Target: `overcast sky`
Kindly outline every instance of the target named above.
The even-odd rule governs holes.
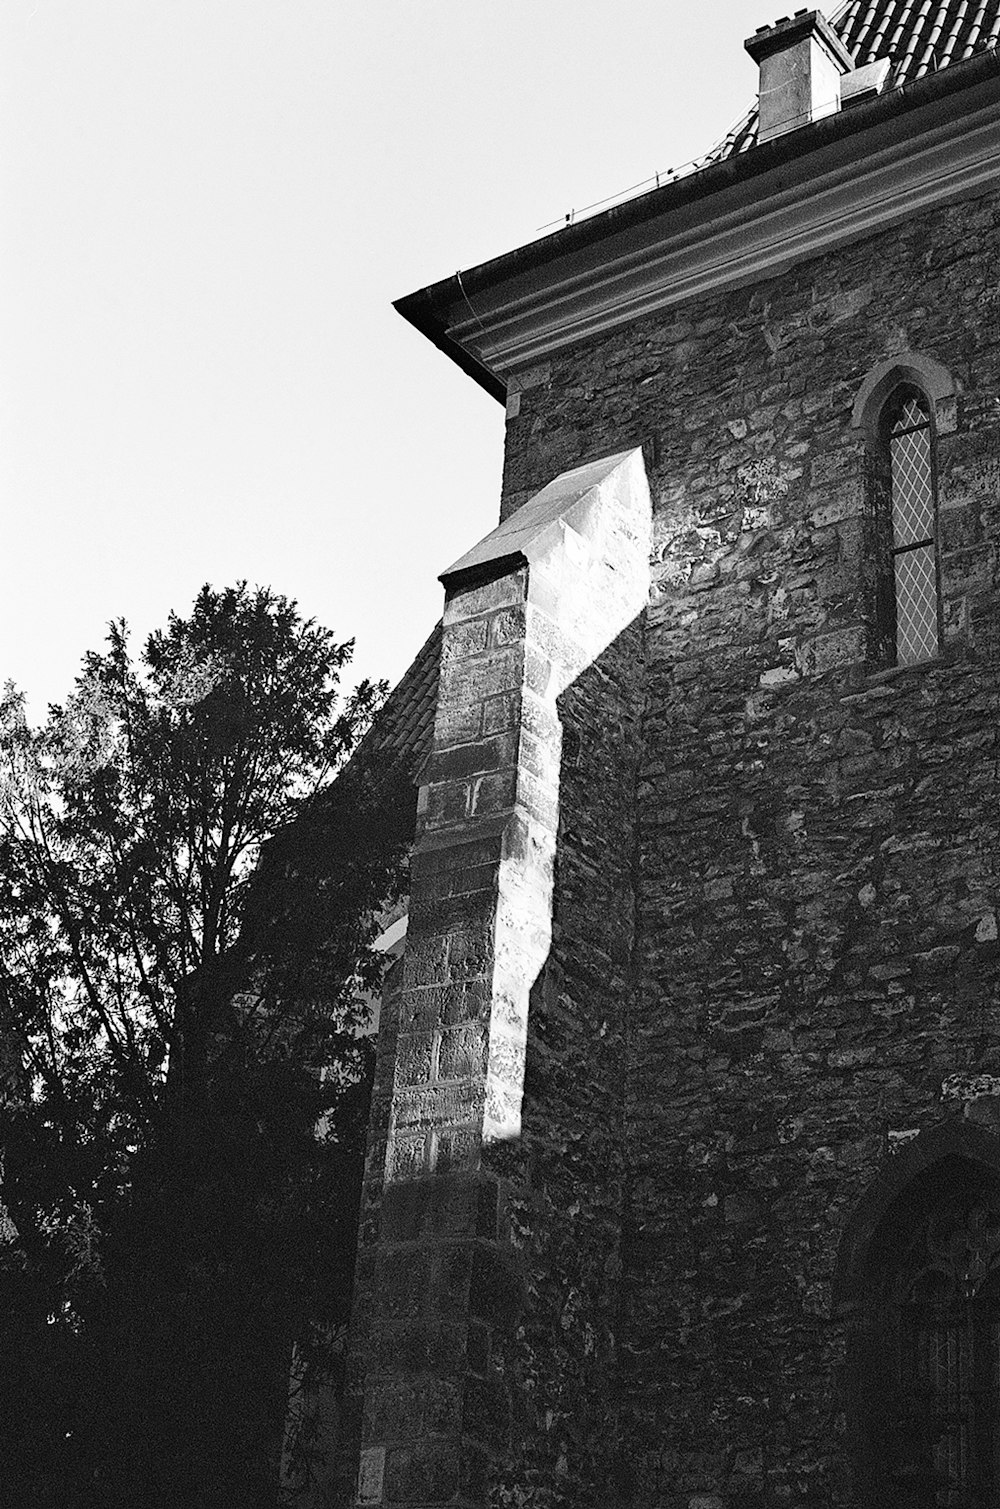
[[[534,238],[544,224],[707,151],[754,97],[755,73],[742,39],[780,14],[764,0],[49,0],[2,0],[0,38],[0,673],[27,689],[35,716],[68,691],[84,650],[99,647],[109,618],[125,616],[139,637],[188,606],[201,583],[268,582],[342,637],[356,636],[358,672],[398,679],[440,612],[440,571],[497,523],[504,411],[391,309],[391,300]]]

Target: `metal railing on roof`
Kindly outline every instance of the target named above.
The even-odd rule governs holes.
[[[743,149],[738,144],[742,134],[746,132],[756,112],[754,106],[729,133],[708,152],[679,166],[660,172],[612,195],[577,209],[572,209],[563,216],[538,228],[536,233],[541,234],[574,222],[600,210],[609,208],[693,175]]]

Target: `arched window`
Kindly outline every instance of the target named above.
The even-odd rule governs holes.
[[[854,1318],[854,1410],[859,1502],[869,1509],[995,1509],[1000,1505],[1000,1178],[974,1161],[951,1154],[925,1170],[891,1202],[871,1236],[864,1262],[866,1295]]]
[[[878,660],[906,667],[935,657],[939,652],[941,629],[933,420],[929,403],[920,389],[904,382],[892,392],[881,410],[878,429],[880,485],[876,496],[876,527],[878,534],[876,603]]]
[[[938,434],[951,434],[956,429],[958,384],[947,368],[932,358],[914,351],[902,351],[871,369],[860,384],[853,407],[851,426],[864,432],[867,476],[862,589],[867,630],[869,662],[877,666],[912,665],[938,656],[943,637],[937,528],[936,450]]]
[[[894,1446],[896,1480],[914,1491],[913,1503],[949,1509],[993,1509],[1000,1486],[1000,1211],[979,1193],[969,1192],[942,1199],[918,1225],[900,1270],[896,1297],[896,1368],[900,1399]]]

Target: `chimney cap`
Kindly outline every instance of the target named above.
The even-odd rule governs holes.
[[[775,25],[760,28],[744,44],[745,49],[757,64],[776,53],[785,51],[806,38],[814,36],[820,41],[843,72],[854,71],[854,58],[823,14],[817,11],[800,10],[792,18],[782,17]]]

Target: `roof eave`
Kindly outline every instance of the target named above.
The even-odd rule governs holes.
[[[506,401],[506,381],[448,334],[449,315],[459,301],[468,304],[470,296],[595,245],[612,235],[685,206],[710,199],[716,194],[796,161],[805,161],[811,153],[941,99],[971,88],[1000,73],[1000,48],[992,48],[873,100],[821,119],[731,157],[716,162],[686,178],[664,185],[441,281],[394,301],[394,308],[497,400]]]

